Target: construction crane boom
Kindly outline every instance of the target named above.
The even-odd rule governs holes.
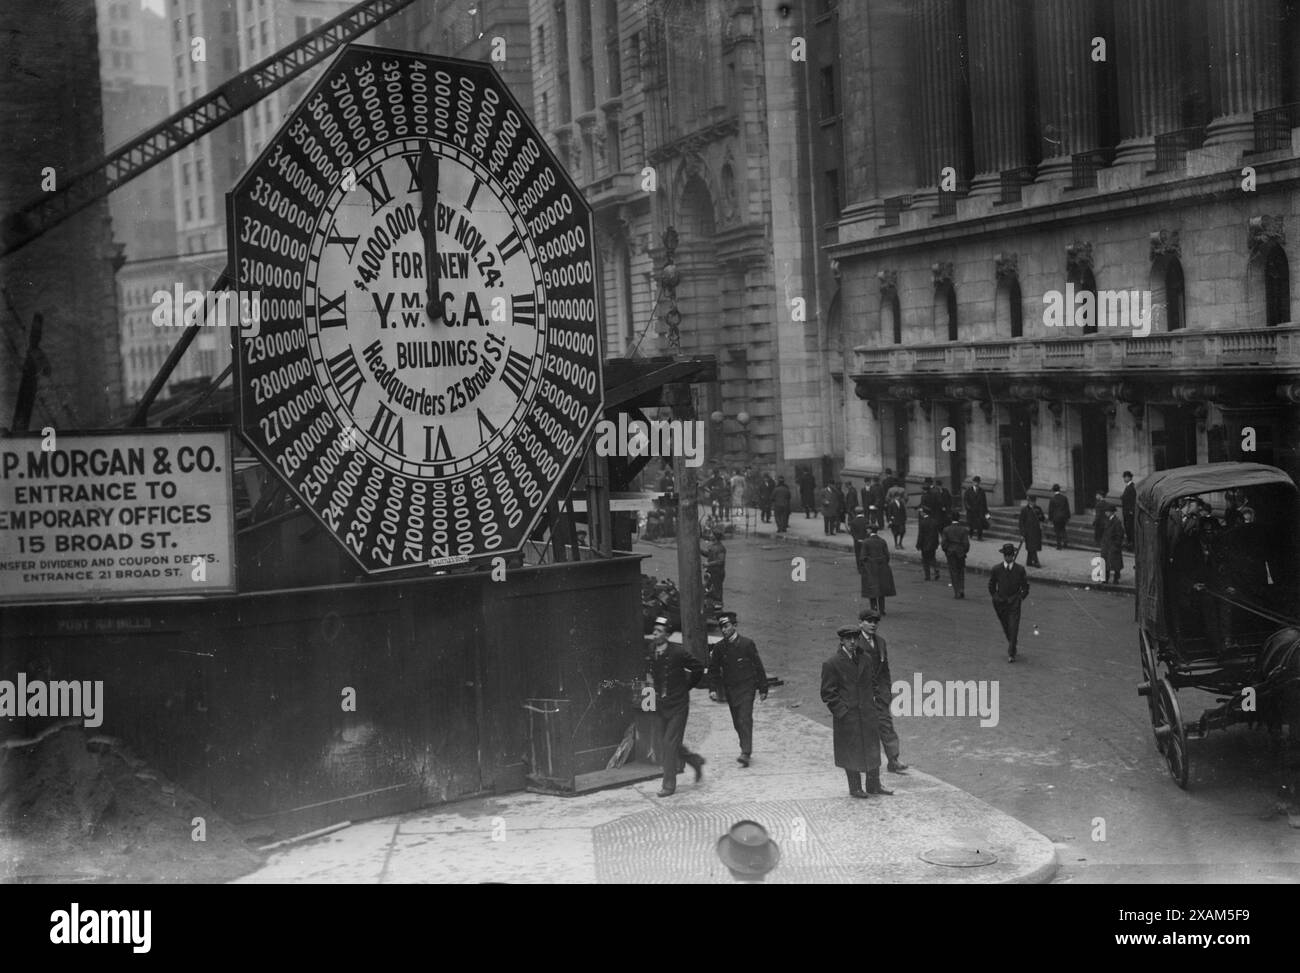
[[[353,40],[416,0],[362,0],[347,11],[236,76],[97,161],[69,176],[61,188],[45,195],[6,217],[0,225],[0,256],[8,255],[235,116],[326,58],[340,46]]]

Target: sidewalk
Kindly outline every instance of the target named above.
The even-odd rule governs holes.
[[[754,710],[756,755],[748,770],[735,763],[736,740],[726,705],[711,703],[703,690],[696,691],[685,738],[706,760],[704,781],[696,785],[689,770],[679,778],[676,797],[658,799],[658,780],[569,798],[520,793],[470,801],[365,822],[274,854],[263,868],[238,880],[242,883],[730,883],[734,881],[715,854],[715,842],[738,820],[751,819],[763,824],[780,847],[781,862],[766,880],[778,883],[947,883],[970,884],[1047,883],[1057,870],[1055,848],[1044,836],[959,789],[913,769],[905,775],[882,774],[882,781],[897,794],[864,801],[848,797],[843,772],[833,766],[830,729],[787,707],[777,686]],[[780,740],[779,753],[764,746]],[[950,861],[934,865],[920,857]]]
[[[1058,551],[1053,547],[1046,547],[1038,553],[1042,568],[1026,568],[1031,585],[1037,583],[1083,587],[1133,593],[1133,554],[1126,552],[1120,585],[1109,585],[1092,581],[1092,559],[1099,556],[1094,549],[1071,549]],[[846,531],[829,537],[823,533],[823,519],[819,516],[807,520],[800,511],[791,515],[788,533],[781,535],[775,532],[775,522],[763,524],[750,515],[750,537],[771,538],[852,553],[852,538]],[[1006,540],[972,540],[966,564],[967,573],[987,574],[1002,558],[999,550]],[[890,546],[891,564],[900,560],[920,566],[921,557],[916,548],[916,518],[911,517],[901,550],[893,549],[893,537],[887,527],[879,534]],[[948,573],[946,560],[940,551],[936,557],[945,579]],[[737,517],[737,535],[744,536],[743,522]],[[1026,556],[1023,548],[1017,558],[1018,563],[1025,566]]]

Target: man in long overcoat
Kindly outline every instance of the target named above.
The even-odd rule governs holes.
[[[970,530],[958,519],[941,530],[941,545],[949,567],[955,599],[964,599],[964,581],[965,563],[970,547]]]
[[[842,503],[842,495],[839,488],[831,481],[827,481],[821,493],[820,503],[824,522],[824,534],[833,535],[839,532],[839,521]]]
[[[887,542],[878,536],[878,528],[873,524],[867,524],[868,535],[861,545],[859,563],[861,587],[861,596],[868,601],[870,608],[884,615],[886,598],[896,595],[895,583],[889,563],[890,556]]]
[[[921,552],[924,577],[927,581],[931,579],[931,569],[934,573],[934,580],[940,580],[941,576],[935,555],[939,545],[939,529],[931,515],[929,508],[922,506],[920,511],[916,549]]]
[[[821,696],[833,716],[834,763],[845,770],[850,796],[867,799],[871,794],[888,794],[880,784],[880,748],[878,699],[889,699],[890,688],[886,683],[886,668],[870,653],[862,650],[858,643],[859,628],[848,626],[837,631],[841,646],[822,665]],[[866,776],[866,789],[861,781],[863,772]]]
[[[886,514],[894,540],[896,550],[901,550],[903,538],[906,532],[907,516],[906,495],[896,494],[886,502]]]
[[[1042,547],[1042,525],[1045,520],[1045,515],[1032,496],[1029,496],[1019,514],[1019,523],[1020,531],[1024,539],[1024,547],[1027,554],[1027,566],[1034,567],[1041,567],[1038,557],[1038,552]]]
[[[1053,527],[1057,551],[1068,546],[1067,539],[1067,527],[1072,514],[1068,498],[1062,492],[1059,484],[1053,484],[1052,493],[1048,505],[1047,516]]]
[[[661,616],[656,618],[653,633],[654,644],[647,665],[654,691],[655,712],[659,716],[662,731],[660,753],[663,777],[659,798],[675,794],[678,767],[683,760],[693,768],[696,782],[701,781],[704,758],[688,749],[683,742],[684,732],[689,713],[689,692],[704,678],[705,668],[684,646],[668,642],[670,631],[668,618]]]
[[[1123,471],[1124,486],[1121,496],[1122,520],[1125,537],[1126,545],[1130,550],[1133,548],[1136,510],[1136,487],[1133,481],[1133,475],[1131,471]]]
[[[761,519],[763,523],[771,522],[771,516],[773,504],[773,494],[776,484],[770,472],[765,472],[762,477],[757,490]]]
[[[1119,583],[1120,575],[1124,565],[1122,552],[1125,540],[1123,523],[1113,505],[1108,505],[1101,539],[1100,552],[1105,561],[1107,583]]]
[[[782,475],[777,480],[772,492],[772,501],[777,533],[784,533],[788,529],[792,500],[791,490],[785,481]]]
[[[966,516],[966,522],[973,536],[978,540],[982,540],[983,532],[987,524],[988,514],[987,496],[983,490],[980,476],[974,476],[970,485],[962,494],[963,505]]]
[[[749,767],[752,751],[753,710],[755,693],[765,701],[768,693],[766,673],[754,643],[751,639],[739,635],[737,628],[737,614],[733,612],[721,612],[717,617],[723,637],[711,650],[708,671],[711,689],[715,693],[724,692],[738,737],[741,753],[737,760],[744,767]]]

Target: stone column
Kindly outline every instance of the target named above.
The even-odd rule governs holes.
[[[975,173],[971,189],[972,196],[1000,193],[1000,172],[1027,164],[1026,142],[1028,103],[1027,54],[1021,48],[1027,39],[1022,21],[1024,6],[1017,0],[966,0],[971,68],[971,110],[973,126]]]
[[[1097,147],[1097,65],[1090,59],[1091,43],[1096,22],[1092,0],[1036,0],[1033,6],[1041,150],[1042,160],[1039,170],[1039,181],[1070,179],[1072,174],[1072,155]]]
[[[1253,114],[1257,110],[1281,104],[1280,46],[1283,38],[1280,0],[1207,0],[1206,7],[1211,48],[1211,82],[1213,119],[1208,128],[1206,145],[1253,146]]]
[[[912,206],[931,204],[936,200],[942,169],[952,167],[962,179],[965,140],[968,136],[964,108],[962,72],[959,41],[959,10],[956,0],[914,0],[912,7],[912,35],[919,116],[917,120],[919,155],[918,185],[925,187]]]
[[[1126,0],[1115,5],[1115,37],[1111,40],[1113,55],[1117,61],[1121,138],[1114,164],[1151,162],[1155,157],[1154,136],[1180,128],[1180,91],[1178,69],[1181,59],[1176,37],[1176,25],[1179,17],[1185,15],[1183,4],[1176,0]]]

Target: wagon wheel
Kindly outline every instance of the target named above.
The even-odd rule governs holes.
[[[1187,752],[1187,738],[1174,688],[1167,677],[1160,679],[1154,690],[1160,723],[1156,727],[1157,746],[1164,757],[1172,778],[1183,790],[1187,787],[1189,764]]]
[[[1139,695],[1145,696],[1147,700],[1150,720],[1154,729],[1161,724],[1156,700],[1158,672],[1158,665],[1155,651],[1145,631],[1139,631],[1140,646],[1139,650],[1143,682],[1138,689]],[[1158,738],[1157,745],[1163,751]]]

